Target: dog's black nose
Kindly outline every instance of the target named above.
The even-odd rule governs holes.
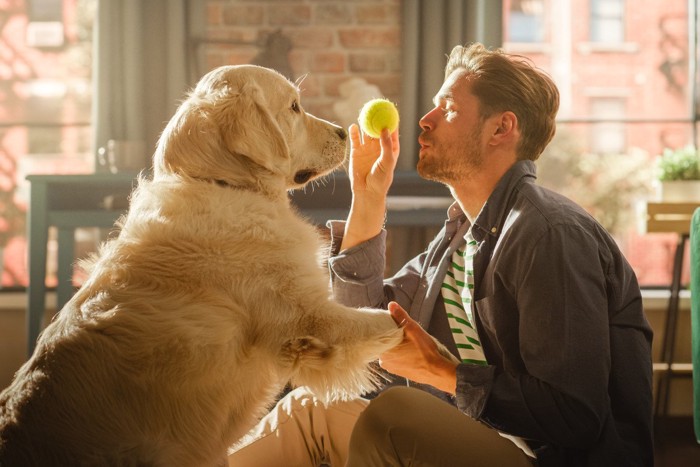
[[[341,139],[344,140],[347,138],[347,134],[346,130],[342,128],[338,128],[337,130],[336,128],[336,132]]]
[[[311,170],[303,170],[305,171],[300,171],[296,173],[294,179],[295,183],[299,184],[303,184],[307,182],[312,178],[315,176],[316,172]]]

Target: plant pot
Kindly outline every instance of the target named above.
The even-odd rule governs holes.
[[[675,181],[665,181],[661,182],[661,200],[664,202],[700,202],[700,180],[677,180]]]

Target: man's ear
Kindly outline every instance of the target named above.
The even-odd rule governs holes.
[[[290,159],[290,151],[279,125],[265,105],[261,90],[256,83],[246,83],[239,90],[233,91],[224,98],[227,102],[215,103],[215,117],[218,122],[222,140],[225,146],[231,153],[243,156],[272,172],[286,175],[289,169]]]
[[[513,130],[517,127],[517,117],[512,111],[507,111],[502,113],[499,120],[499,124],[496,131],[496,134],[505,134]]]
[[[512,138],[518,134],[518,123],[517,116],[511,111],[502,112],[494,121],[495,127],[492,134],[492,144],[499,144],[508,139]]]

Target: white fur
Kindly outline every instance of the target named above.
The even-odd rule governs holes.
[[[293,107],[299,100],[298,90],[280,75],[263,67],[221,67],[205,76],[176,112],[164,131],[155,154],[153,180],[141,179],[132,196],[128,214],[121,220],[119,237],[107,242],[86,268],[91,272],[84,285],[42,333],[34,356],[19,370],[12,384],[0,394],[0,465],[94,465],[211,466],[222,460],[228,448],[264,414],[287,382],[309,386],[323,401],[352,397],[376,386],[367,363],[402,340],[402,334],[386,311],[353,309],[336,304],[330,297],[327,274],[321,266],[321,242],[317,230],[302,219],[289,204],[287,190],[305,185],[304,173],[317,177],[332,171],[345,159],[345,131]]]

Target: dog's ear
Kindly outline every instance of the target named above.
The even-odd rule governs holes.
[[[239,90],[231,90],[226,97],[226,104],[222,106],[215,105],[216,119],[220,124],[221,137],[226,147],[231,153],[241,155],[274,173],[287,175],[290,169],[290,152],[286,140],[278,123],[269,110],[261,90],[257,84],[251,82],[243,84]]]

